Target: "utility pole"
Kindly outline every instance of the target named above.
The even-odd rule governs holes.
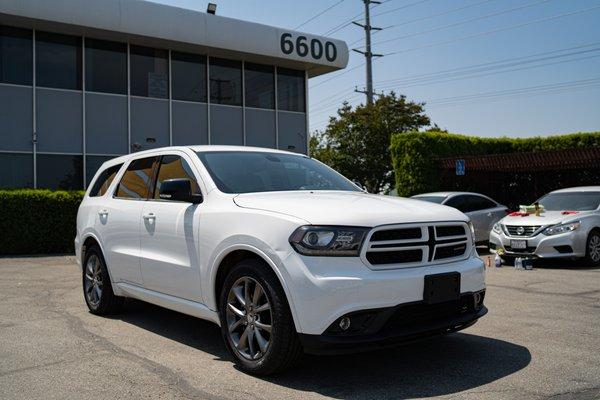
[[[380,30],[383,28],[372,27],[370,23],[370,4],[381,4],[380,1],[370,0],[363,0],[365,8],[365,25],[354,21],[352,23],[363,28],[365,32],[365,51],[354,49],[352,50],[364,55],[366,60],[366,86],[365,90],[361,90],[355,89],[355,92],[367,94],[367,104],[372,104],[374,95],[373,86],[372,61],[373,57],[382,57],[382,54],[373,54],[371,51],[371,30]]]

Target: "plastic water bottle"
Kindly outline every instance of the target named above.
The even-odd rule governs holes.
[[[514,263],[514,268],[519,270],[523,269],[523,261],[521,257],[516,257]]]
[[[494,264],[496,268],[500,268],[502,266],[502,262],[501,258],[499,254],[496,254],[494,258]]]

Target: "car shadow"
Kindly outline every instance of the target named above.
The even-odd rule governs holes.
[[[403,399],[446,395],[474,389],[512,374],[526,367],[531,362],[531,354],[526,347],[498,339],[465,333],[457,333],[390,349],[349,355],[329,356],[305,355],[297,367],[280,375],[264,378],[259,378],[281,386],[307,392],[312,392],[339,399],[386,398]],[[231,360],[223,344],[219,328],[212,323],[142,302],[128,299],[123,313],[115,317],[121,320],[196,349],[209,353],[221,360]]]
[[[533,268],[558,269],[581,270],[589,270],[600,269],[600,267],[596,267],[587,265],[585,261],[581,259],[574,260],[572,259],[534,259],[533,262]]]

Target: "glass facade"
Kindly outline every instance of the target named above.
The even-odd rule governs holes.
[[[0,83],[27,85],[32,85],[32,70],[33,66],[32,59],[32,31],[24,29],[10,27],[0,26]]]
[[[275,109],[275,68],[272,66],[261,65],[257,64],[245,63],[244,73],[245,75],[244,81],[245,87],[245,106],[249,107],[271,109]]]
[[[210,66],[210,99],[211,103],[218,104],[242,106],[242,63],[238,61],[214,58],[210,58],[209,62]]]
[[[82,86],[82,37],[71,36],[47,32],[36,32],[36,85],[42,87],[77,90],[81,90]]]
[[[137,96],[159,98],[165,99],[169,97],[169,88],[168,51],[166,50],[137,46],[131,46],[130,50],[131,74],[131,94]]]
[[[82,189],[88,185],[103,162],[125,153],[172,145],[227,144],[260,146],[306,152],[305,72],[252,63],[140,46],[93,37],[83,37],[0,25],[0,150],[0,188],[23,187]]]
[[[127,45],[123,43],[112,42],[92,39],[85,39],[85,81],[86,91],[121,94],[127,94]]]
[[[283,68],[277,68],[278,109],[282,110],[300,112],[305,112],[305,77],[303,71],[292,70]]]

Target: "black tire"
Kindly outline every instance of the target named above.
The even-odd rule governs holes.
[[[302,355],[302,350],[288,303],[284,292],[277,277],[269,267],[259,260],[248,259],[241,261],[234,266],[226,277],[221,289],[219,303],[219,312],[222,335],[228,350],[234,359],[236,364],[242,371],[256,375],[272,375],[283,371],[295,365]],[[260,283],[263,295],[259,295],[264,303],[268,300],[270,313],[265,317],[261,313],[256,321],[260,322],[263,317],[269,319],[271,332],[268,332],[268,346],[264,352],[262,348],[251,356],[257,355],[256,359],[251,359],[236,348],[233,336],[236,332],[230,334],[229,329],[231,318],[245,320],[244,325],[237,324],[240,331],[254,328],[254,324],[247,323],[246,317],[240,317],[236,314],[228,313],[228,303],[234,294],[232,288],[247,280],[251,286]],[[255,300],[245,297],[246,303],[256,304]],[[242,310],[246,316],[252,311],[252,307]],[[252,334],[250,341],[256,340],[256,335]],[[238,345],[242,341],[239,334]],[[249,350],[250,342],[246,342]],[[264,340],[263,334],[260,338]]]
[[[586,243],[586,254],[585,261],[588,266],[593,267],[600,267],[600,258],[598,258],[598,253],[593,251],[592,247],[597,246],[600,241],[600,230],[594,229],[589,233]]]
[[[103,255],[100,249],[97,245],[92,245],[85,250],[85,255],[84,262],[82,266],[82,282],[84,299],[91,313],[97,315],[107,315],[115,313],[121,310],[124,298],[115,295],[112,289],[110,278]],[[96,286],[100,288],[99,296],[92,283],[96,281]],[[97,268],[97,272],[90,274],[89,266],[91,266],[93,270]],[[95,279],[88,279],[90,275]],[[97,267],[95,263],[97,261]]]

